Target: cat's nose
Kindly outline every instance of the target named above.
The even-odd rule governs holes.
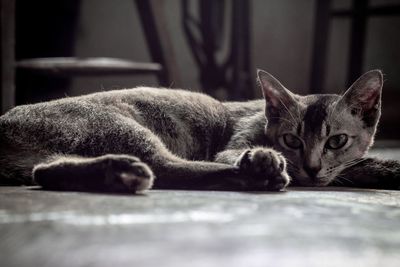
[[[304,167],[304,170],[308,175],[310,178],[314,179],[318,176],[317,175],[321,169],[321,165],[311,165],[311,166],[307,164],[304,164],[303,169]]]

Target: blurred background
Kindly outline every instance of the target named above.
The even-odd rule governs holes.
[[[3,112],[15,105],[31,103],[67,96],[75,96],[100,91],[139,86],[161,86],[205,92],[221,100],[243,100],[262,97],[255,81],[256,68],[264,69],[279,79],[286,87],[299,94],[318,93],[337,93],[346,89],[359,75],[368,70],[378,68],[383,70],[386,79],[383,95],[383,113],[378,139],[398,139],[400,135],[399,115],[400,93],[400,0],[246,0],[61,0],[55,1],[1,0],[1,60],[2,82],[1,106]]]

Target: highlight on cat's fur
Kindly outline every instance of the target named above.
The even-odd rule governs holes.
[[[369,71],[362,76],[342,95],[328,94],[300,96],[288,90],[276,78],[261,69],[256,74],[265,99],[242,102],[221,102],[203,94],[186,91],[143,87],[105,92],[16,107],[0,117],[0,183],[5,184],[38,184],[47,189],[116,192],[137,192],[152,188],[238,190],[282,190],[289,184],[304,186],[342,185],[359,187],[400,189],[400,165],[398,161],[369,158],[365,156],[373,142],[381,112],[382,73],[378,70]]]

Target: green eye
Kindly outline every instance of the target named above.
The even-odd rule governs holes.
[[[326,143],[325,147],[328,149],[339,149],[343,147],[348,141],[348,136],[345,134],[340,134],[338,135],[337,135],[330,137]]]
[[[300,139],[294,135],[292,134],[284,134],[283,136],[283,140],[286,145],[290,148],[294,149],[298,149],[302,147],[302,143]]]

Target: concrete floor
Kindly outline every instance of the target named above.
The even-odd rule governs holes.
[[[194,191],[151,191],[145,195],[140,196],[42,191],[35,187],[0,187],[0,266],[161,266],[165,267],[174,266],[264,266],[386,266],[400,266],[400,191],[362,190],[343,188],[290,188],[287,192],[271,193],[204,192]],[[383,157],[399,158],[400,151],[374,150]]]
[[[40,191],[36,188],[2,187],[0,193],[0,266],[7,266],[210,266],[400,266],[400,191],[372,191],[341,188],[310,189],[306,188],[296,189],[281,193],[249,193],[181,191],[152,191],[144,196],[130,196]]]

